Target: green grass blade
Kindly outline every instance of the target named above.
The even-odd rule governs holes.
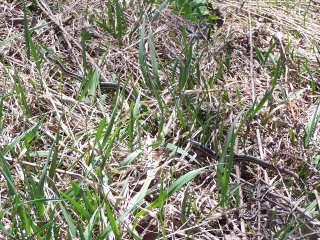
[[[160,168],[156,168],[147,172],[147,177],[143,185],[140,190],[130,201],[128,205],[129,206],[127,211],[120,216],[115,222],[118,224],[124,220],[133,210],[140,206],[143,202],[143,200],[147,194],[147,191],[150,185],[151,181],[155,178],[156,174],[159,169]],[[104,239],[109,235],[112,230],[111,226],[108,226],[98,238],[99,239]],[[135,228],[134,226],[133,229]]]
[[[92,238],[92,231],[93,231],[95,226],[96,220],[97,219],[96,216],[98,212],[99,210],[100,212],[100,207],[98,207],[92,215],[88,224],[85,230],[84,234],[84,238],[87,240],[93,239]]]
[[[111,116],[110,120],[108,124],[108,127],[104,135],[102,146],[105,146],[108,138],[109,138],[110,135],[112,130],[115,123],[115,119],[117,115],[118,111],[118,106],[119,102],[117,100],[115,105],[114,103],[114,105]]]
[[[140,29],[140,36],[139,51],[139,55],[138,55],[140,67],[141,70],[144,78],[146,80],[150,79],[149,78],[147,70],[147,66],[145,56],[145,49],[144,51],[145,43],[144,39],[145,37],[145,17],[143,17],[143,21],[141,26]]]
[[[4,157],[0,151],[0,170],[4,177],[7,183],[9,194],[12,196],[17,194],[17,190],[12,177],[9,164],[7,162],[4,158]]]
[[[72,217],[71,217],[62,203],[60,203],[60,207],[63,215],[66,221],[69,228],[69,230],[72,236],[75,238],[77,237],[77,229],[72,219]]]
[[[31,233],[31,223],[30,214],[28,214],[26,210],[23,206],[23,204],[21,201],[19,194],[15,197],[14,211],[20,218],[21,219],[16,219],[19,224],[18,227],[29,236]]]
[[[260,62],[263,63],[264,62],[264,58],[263,54],[262,54],[257,46],[254,46],[255,51]]]
[[[108,2],[108,8],[107,13],[108,17],[109,25],[112,30],[113,36],[116,36],[116,25],[115,16],[114,11],[115,13],[113,2],[110,0]]]
[[[91,215],[87,209],[86,209],[78,202],[73,198],[69,196],[69,195],[62,192],[61,193],[61,194],[63,197],[64,198],[70,202],[73,207],[74,210],[80,215],[86,218],[86,219],[90,219],[91,217]]]
[[[256,115],[263,107],[268,100],[269,100],[273,93],[274,89],[273,87],[269,90],[268,90],[261,100],[254,109],[252,113],[252,117],[256,116]]]
[[[88,76],[88,80],[86,86],[87,90],[88,88],[88,93],[91,98],[92,102],[95,100],[96,96],[97,88],[99,88],[100,78],[99,77],[99,73],[97,69],[93,69],[92,71],[89,71]]]
[[[28,25],[27,13],[27,9],[25,5],[25,2],[24,4],[24,33],[25,43],[26,49],[27,57],[29,60],[31,55],[30,44],[31,36]]]
[[[106,118],[103,118],[100,122],[97,129],[95,139],[95,146],[98,143],[102,136],[103,132],[104,128],[105,130],[106,124]]]
[[[134,124],[135,120],[134,105],[132,102],[130,105],[130,116],[129,120],[128,131],[127,130],[128,134],[129,142],[129,147],[131,150],[131,151],[135,150],[133,149],[134,133]]]
[[[60,125],[59,128],[57,130],[55,145],[55,149],[51,158],[51,162],[49,172],[49,178],[53,179],[54,177],[55,172],[58,166],[58,157],[59,149],[58,149],[60,137]],[[51,152],[50,150],[48,157],[48,159],[51,154]]]
[[[302,140],[304,148],[308,148],[309,146],[310,141],[314,133],[315,129],[315,127],[319,119],[320,113],[320,104],[318,104],[316,109],[309,119],[307,124],[305,128],[305,133]]]
[[[109,33],[114,34],[114,32],[112,28],[107,25],[105,21],[102,21],[95,19],[95,23],[97,23],[100,28],[101,26],[101,28]]]
[[[249,118],[253,118],[263,107],[265,104],[271,97],[275,88],[277,81],[280,77],[281,73],[281,66],[280,61],[278,61],[275,69],[272,81],[272,85],[271,89],[269,89],[258,104],[256,106],[256,100],[245,115],[243,119],[239,125],[236,135],[240,132],[243,126],[247,121]]]
[[[169,1],[167,0],[165,0],[165,1],[161,3],[158,9],[156,9],[152,19],[152,22],[155,22],[159,17],[161,13],[167,6]]]
[[[24,107],[25,111],[27,117],[30,117],[32,115],[27,102],[23,87],[21,83],[20,78],[17,71],[16,70],[14,75],[15,83],[15,89],[18,96],[20,96],[21,102],[21,103]]]
[[[107,160],[110,154],[114,143],[121,129],[120,126],[119,128],[115,130],[113,134],[111,134],[110,139],[110,141],[109,141],[107,146],[105,150],[105,154],[103,156],[101,167],[103,170],[106,165]]]
[[[41,54],[35,44],[33,42],[31,37],[30,40],[30,44],[31,54],[33,58],[36,65],[36,68],[39,74],[41,75],[41,64],[40,66],[41,60]]]
[[[151,64],[152,64],[153,76],[156,84],[156,88],[157,90],[160,89],[160,85],[159,74],[157,62],[156,57],[155,47],[154,42],[154,37],[151,31],[148,35],[148,41],[150,54]]]
[[[0,134],[1,136],[3,131],[4,125],[4,116],[3,112],[4,106],[4,101],[5,97],[3,95],[0,100]]]
[[[49,154],[47,157],[46,161],[43,167],[41,175],[39,181],[38,186],[38,190],[42,193],[41,196],[42,194],[41,198],[42,197],[45,195],[43,194],[45,179],[46,179],[47,171],[51,158],[52,155],[54,150],[54,145],[56,144],[52,144]],[[58,137],[57,138],[58,140]]]
[[[274,66],[275,64],[274,59],[272,55],[271,54],[273,50],[276,45],[275,41],[268,49],[268,51],[266,52],[264,60],[262,61],[263,65],[267,63],[266,62],[269,58],[273,64]]]
[[[193,45],[192,41],[188,44],[187,44],[185,49],[184,50],[185,54],[185,58],[184,60],[185,64],[182,64],[181,60],[180,63],[180,68],[179,85],[179,92],[181,95],[183,90],[184,90],[188,83],[189,79],[191,65],[192,55],[192,49]]]
[[[116,16],[117,22],[116,27],[117,31],[116,33],[116,37],[121,41],[122,38],[125,30],[126,30],[126,22],[124,16],[124,11],[119,2],[119,0],[115,0]]]
[[[38,186],[36,190],[37,191],[36,196],[38,198],[43,198],[45,197],[44,192],[44,186],[47,174],[47,170],[50,162],[50,160],[52,160],[51,156],[55,156],[55,158],[57,158],[57,149],[54,147],[58,145],[59,139],[59,131],[58,129],[56,137],[56,141],[52,144],[50,151],[48,155],[45,163],[43,167],[41,175],[39,181]],[[40,202],[36,204],[36,205],[40,219],[44,219],[45,215],[45,213],[44,202]],[[53,179],[54,174],[54,170],[56,169],[56,160],[55,160],[51,166],[49,175],[51,175],[51,179]]]
[[[234,124],[229,130],[224,146],[223,151],[219,160],[218,170],[217,172],[218,180],[218,184],[221,190],[220,194],[221,200],[221,202],[224,208],[227,208],[229,205],[229,198],[228,194],[229,190],[229,180],[232,168],[233,168],[234,143],[235,143],[236,136],[234,133]],[[230,149],[229,157],[228,157],[227,161],[225,161],[227,154],[227,150]]]
[[[79,186],[80,193],[77,195],[81,196],[85,196],[83,198],[83,199],[86,209],[88,209],[88,211],[92,214],[94,213],[97,207],[97,203],[92,195],[92,194],[96,194],[95,193],[94,191],[93,193],[88,189],[87,188],[84,194],[86,195],[83,195],[83,193],[81,189],[80,188],[81,187],[77,184]]]
[[[42,123],[38,123],[31,128],[21,134],[13,139],[13,141],[5,147],[2,151],[2,155],[4,156],[16,145],[20,142],[27,136],[31,133],[34,132],[34,133],[40,128],[41,124]]]
[[[280,77],[282,72],[281,69],[282,71],[281,65],[282,67],[281,62],[282,61],[278,60],[276,66],[276,67],[273,74],[272,83],[272,87],[273,89],[276,85],[277,81]]]
[[[116,222],[113,216],[110,206],[107,204],[105,205],[108,219],[111,226],[111,228],[114,234],[116,240],[121,240],[121,234]]]
[[[203,171],[208,167],[203,167],[189,172],[182,176],[173,183],[172,183],[168,189],[166,198],[170,197],[171,195],[181,189],[185,184],[189,182]]]
[[[166,200],[167,199],[174,193],[181,189],[184,185],[190,181],[195,177],[198,175],[208,167],[203,167],[189,172],[185,174],[178,179],[170,185],[165,195]],[[158,198],[146,208],[149,210],[150,210],[154,208],[159,207],[159,198]],[[146,212],[147,211],[143,210],[136,214],[136,219],[146,214]]]
[[[190,159],[190,161],[195,162],[197,165],[202,167],[202,164],[198,161],[191,155],[185,150],[181,148],[178,146],[174,145],[170,143],[166,143],[165,142],[164,147],[168,149],[174,153],[178,153],[179,154],[184,158],[186,157]]]
[[[147,173],[147,177],[143,185],[138,193],[130,200],[129,205],[131,209],[135,208],[141,205],[143,201],[143,200],[147,194],[147,191],[152,180],[155,178],[156,174],[159,170],[159,168],[154,169],[150,170]]]
[[[122,167],[124,167],[130,164],[131,163],[141,154],[142,150],[140,149],[137,150],[128,154],[128,156],[121,162],[119,166]]]

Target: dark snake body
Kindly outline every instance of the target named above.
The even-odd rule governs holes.
[[[234,154],[234,160],[238,162],[240,161],[244,161],[254,163],[268,169],[278,171],[278,172],[290,175],[297,179],[301,179],[300,178],[297,174],[290,170],[271,164],[265,161],[252,156],[240,154]],[[209,156],[215,159],[219,159],[220,155],[215,152],[209,148],[200,143],[193,140],[190,140],[191,145]]]
[[[101,82],[99,83],[100,89],[105,90],[111,89],[114,90],[120,89],[120,91],[125,91],[125,93],[128,97],[129,95],[130,100],[135,102],[136,100],[135,96],[132,94],[131,90],[120,85],[120,84],[108,82]],[[84,78],[83,76],[71,71],[64,66],[59,60],[54,57],[49,53],[46,53],[46,55],[47,59],[48,59],[59,66],[63,73],[82,82]]]

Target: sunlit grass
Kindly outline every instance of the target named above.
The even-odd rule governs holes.
[[[2,194],[0,217],[0,236],[9,239],[142,239],[152,231],[154,239],[188,238],[201,239],[225,233],[226,224],[216,231],[213,226],[223,225],[222,213],[230,213],[228,217],[233,223],[241,220],[233,213],[239,208],[245,207],[242,201],[257,199],[265,201],[256,191],[256,184],[265,184],[271,192],[275,189],[282,194],[278,199],[284,207],[274,207],[267,213],[271,215],[269,222],[280,222],[281,215],[278,211],[286,211],[287,216],[281,220],[287,225],[270,226],[269,237],[285,239],[309,233],[307,229],[318,224],[319,207],[313,193],[286,176],[276,178],[278,172],[263,172],[264,178],[258,179],[256,167],[249,164],[242,167],[242,175],[234,176],[234,155],[239,150],[251,155],[259,153],[260,143],[255,143],[254,131],[257,127],[262,130],[265,138],[275,135],[272,131],[284,131],[286,143],[300,150],[311,151],[311,164],[307,161],[300,163],[299,175],[306,180],[311,172],[317,177],[319,164],[318,147],[316,142],[320,109],[316,100],[314,109],[305,119],[304,125],[279,128],[273,119],[281,117],[278,111],[284,108],[293,109],[291,105],[308,87],[315,100],[318,93],[319,58],[314,62],[299,59],[290,43],[286,46],[285,53],[273,40],[266,49],[254,45],[254,56],[260,72],[266,76],[264,88],[254,98],[243,89],[242,79],[232,79],[243,65],[232,58],[236,50],[215,51],[209,48],[216,47],[210,38],[199,38],[189,34],[186,26],[166,44],[176,44],[176,55],[167,57],[159,44],[159,27],[152,27],[163,19],[169,6],[175,10],[170,17],[180,14],[202,25],[206,16],[203,12],[204,3],[197,4],[193,1],[140,2],[136,7],[135,22],[129,22],[129,9],[116,0],[108,2],[103,12],[91,11],[90,6],[85,7],[85,16],[102,36],[108,36],[109,41],[101,41],[96,45],[97,58],[105,57],[100,66],[102,70],[114,69],[107,57],[119,55],[118,61],[126,63],[111,73],[110,80],[132,90],[136,100],[131,99],[119,88],[113,92],[104,92],[99,88],[100,72],[89,64],[88,55],[90,47],[96,43],[91,32],[86,30],[79,33],[81,65],[85,79],[79,86],[65,90],[64,85],[74,86],[73,79],[68,79],[59,68],[46,60],[43,52],[55,49],[36,35],[37,28],[30,28],[31,10],[25,5],[24,12],[23,34],[17,34],[0,41],[0,47],[4,47],[23,35],[25,48],[20,50],[31,76],[29,79],[12,58],[2,59],[0,109],[0,136],[5,145],[1,143],[0,162]],[[218,152],[218,159],[211,159],[190,148],[189,138],[196,140]],[[303,86],[293,78],[287,81],[289,62],[299,70],[298,74],[310,79],[308,86]],[[255,222],[247,220],[247,235],[252,237],[256,227]],[[118,54],[129,49],[134,61],[127,63],[128,57]],[[242,199],[242,186],[247,186],[246,198]],[[69,50],[72,62],[71,67],[77,62]],[[209,23],[208,28],[215,34],[214,29]],[[6,130],[12,124],[12,134]],[[314,187],[318,189],[319,182],[314,181]],[[291,201],[281,201],[285,197]],[[292,92],[288,94],[288,85]]]

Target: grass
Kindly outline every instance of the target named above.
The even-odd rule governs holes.
[[[314,1],[257,1],[242,5],[236,1],[224,1],[217,10],[214,2],[208,5],[203,2],[187,1],[141,1],[128,5],[116,0],[103,3],[94,1],[89,5],[74,4],[71,12],[70,2],[46,4],[43,0],[35,0],[31,4],[14,3],[20,13],[15,13],[6,1],[0,5],[0,16],[12,24],[0,25],[0,165],[1,175],[0,239],[211,239],[235,236],[255,239],[261,236],[272,239],[302,239],[319,237],[319,99],[319,78],[320,74],[318,20],[313,17],[318,8]],[[239,152],[258,157],[296,172],[301,178],[301,182],[253,164],[236,164],[233,158]],[[66,67],[84,73],[85,79],[82,83],[65,75],[59,68],[45,58],[43,52],[50,50]],[[124,91],[104,92],[99,87],[99,81],[117,82],[133,91],[136,101],[130,100]],[[189,139],[197,140],[219,153],[219,158],[212,159],[191,147]],[[276,33],[279,29],[284,37]]]

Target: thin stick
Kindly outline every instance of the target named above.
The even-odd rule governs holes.
[[[44,167],[40,165],[35,163],[29,162],[22,160],[16,160],[12,158],[6,157],[4,157],[5,160],[12,163],[19,163],[25,166],[28,166],[41,169]],[[70,171],[60,169],[56,169],[56,172],[63,173],[61,174],[66,174],[79,179],[83,179],[85,177],[81,175]]]

